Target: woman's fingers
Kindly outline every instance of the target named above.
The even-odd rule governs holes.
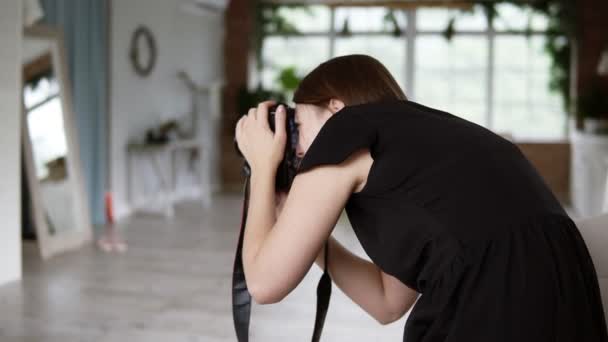
[[[268,123],[269,107],[275,103],[275,101],[265,101],[260,103],[257,107],[249,109],[247,114],[240,118],[235,127],[235,136],[238,148],[247,159],[251,158],[251,162],[259,165],[269,162],[274,162],[280,154],[279,146],[284,147],[286,134],[285,130],[286,114],[286,109],[283,107],[279,109],[275,118],[278,129],[274,134],[270,130]]]
[[[242,139],[243,124],[246,119],[246,116],[242,116],[237,122],[237,123],[235,127],[235,138],[237,141],[237,146],[238,144],[241,149],[240,142]]]
[[[268,119],[268,108],[273,105],[277,102],[273,100],[268,100],[259,103],[257,107],[249,109],[247,116],[249,119],[255,121],[261,126],[267,125]]]
[[[238,138],[240,134],[242,121],[243,121],[244,116],[242,116],[237,122],[235,126],[235,138],[239,139]]]
[[[274,135],[275,141],[278,140],[284,139],[286,135],[286,110],[284,106],[280,105],[277,109],[275,116],[275,133]]]
[[[271,105],[275,104],[275,101],[270,100],[266,101],[265,101],[258,104],[256,112],[256,120],[260,126],[265,127],[263,126],[268,126],[268,110]]]

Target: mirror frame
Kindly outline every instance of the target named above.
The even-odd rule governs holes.
[[[51,27],[40,25],[24,28],[24,40],[29,38],[49,40],[51,47],[50,51],[51,61],[60,89],[60,98],[63,114],[64,129],[68,151],[66,162],[73,202],[74,220],[77,226],[77,230],[58,232],[50,234],[48,225],[45,218],[45,210],[40,185],[36,175],[32,145],[28,128],[23,95],[24,81],[21,87],[22,121],[22,140],[27,178],[31,196],[31,204],[39,249],[42,259],[47,259],[62,252],[79,248],[88,243],[92,240],[93,235],[86,189],[84,185],[77,132],[75,125],[75,116],[72,109],[72,96],[63,38],[59,30]],[[26,63],[22,62],[24,68]]]

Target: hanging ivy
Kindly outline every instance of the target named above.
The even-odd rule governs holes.
[[[394,37],[398,37],[402,35],[404,33],[403,32],[398,22],[395,13],[396,12],[392,9],[387,9],[386,13],[383,18],[384,23],[386,27],[388,27]]]
[[[309,5],[283,5],[268,3],[263,3],[259,0],[255,0],[253,5],[255,18],[252,39],[253,48],[255,55],[257,73],[260,75],[264,67],[263,48],[265,39],[270,35],[298,35],[302,33],[287,19],[280,9],[287,8],[298,8],[312,15]],[[288,94],[291,94],[300,81],[300,77],[296,73],[295,67],[288,66],[279,71],[276,81],[279,90],[265,89],[262,84],[261,79],[255,88],[250,90],[247,86],[243,86],[239,89],[237,99],[238,113],[244,113],[249,108],[256,106],[260,102],[269,99],[273,99],[277,101],[284,102],[288,101]]]
[[[302,33],[279,11],[284,8],[298,8],[312,15],[312,11],[308,5],[294,5],[282,4],[264,3],[260,0],[255,0],[255,20],[254,27],[253,42],[257,65],[256,66],[258,71],[262,70],[264,65],[262,53],[264,41],[268,35],[297,35]]]
[[[570,75],[572,43],[576,34],[575,1],[569,0],[540,0],[525,2],[518,0],[472,0],[471,3],[481,7],[490,25],[500,18],[500,14],[497,10],[497,6],[501,4],[509,4],[546,16],[548,20],[547,37],[544,48],[550,57],[551,63],[549,88],[562,96],[564,108],[569,112],[571,100],[570,93]],[[269,35],[296,35],[300,34],[296,26],[289,22],[281,12],[280,8],[298,8],[313,14],[308,5],[283,5],[267,3],[255,0],[255,15],[254,46],[258,72],[263,69],[264,63],[262,54],[264,40]],[[393,10],[388,8],[383,20],[395,36],[401,36],[403,33],[397,21]],[[470,13],[470,10],[463,10],[451,16],[444,31],[444,35],[448,40],[452,38],[456,32],[455,25],[460,16]],[[351,34],[348,21],[346,18],[338,35],[347,36]],[[524,33],[530,38],[533,32],[530,18]]]
[[[475,0],[471,2],[482,8],[487,18],[488,26],[492,25],[501,16],[497,9],[498,4],[510,4],[543,15],[548,18],[547,34],[544,49],[551,59],[549,89],[558,93],[562,96],[565,112],[570,112],[571,105],[570,82],[571,54],[572,46],[576,32],[575,1],[569,0],[542,0],[526,2],[515,0],[501,0],[489,1]],[[455,22],[459,16],[454,16],[450,18],[443,35],[449,40],[453,37]],[[533,31],[530,17],[527,27],[524,31],[525,36],[531,37]],[[460,11],[460,15],[466,15],[467,11]]]

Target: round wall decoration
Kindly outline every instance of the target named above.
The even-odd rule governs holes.
[[[143,77],[148,76],[155,66],[157,55],[157,49],[154,37],[149,29],[144,26],[138,26],[132,36],[130,46],[130,54],[129,54],[132,65],[137,74]]]

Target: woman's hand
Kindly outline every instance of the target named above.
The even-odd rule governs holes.
[[[251,108],[246,116],[244,116],[237,122],[235,130],[235,135],[239,149],[249,164],[253,172],[276,172],[277,168],[284,156],[286,137],[285,125],[286,115],[285,108],[281,105],[277,110],[275,120],[275,133],[272,132],[268,124],[268,108],[276,102],[272,101],[266,101],[258,104],[257,108]]]

